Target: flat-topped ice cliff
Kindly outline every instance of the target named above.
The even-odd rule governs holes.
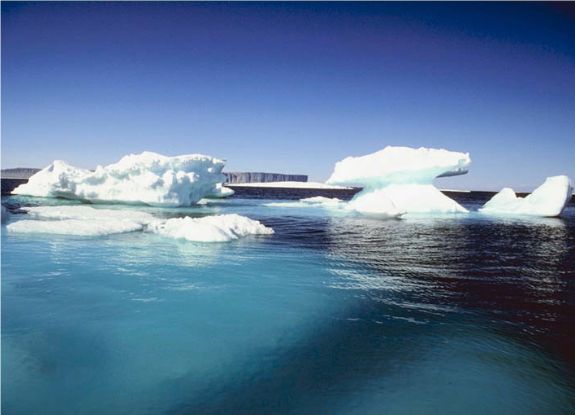
[[[331,185],[319,182],[281,181],[277,182],[265,182],[243,183],[235,183],[230,185],[234,187],[262,187],[294,189],[351,189],[350,187]]]
[[[98,202],[140,203],[156,206],[187,206],[197,203],[201,198],[211,195],[222,195],[217,186],[226,179],[221,172],[224,166],[224,161],[210,156],[193,154],[170,157],[151,152],[144,152],[125,156],[116,163],[105,166],[99,166],[93,171],[74,167],[62,161],[55,161],[49,166],[30,177],[28,182],[17,187],[12,194],[27,195],[41,197],[57,197]]]
[[[224,172],[226,179],[226,183],[233,184],[258,183],[275,182],[308,182],[308,175],[294,174],[268,173],[262,172]]]
[[[32,168],[9,168],[0,170],[0,177],[3,179],[13,179],[24,180],[28,179],[33,175],[40,171],[42,169]]]
[[[471,160],[469,154],[439,149],[396,147],[389,146],[377,152],[359,157],[349,157],[336,163],[334,171],[326,183],[340,185],[358,185],[364,188],[348,203],[348,209],[366,214],[384,217],[397,217],[407,213],[455,213],[468,212],[462,206],[445,195],[433,185],[434,179],[441,176],[453,176],[467,173]]]

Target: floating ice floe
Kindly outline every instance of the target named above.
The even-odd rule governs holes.
[[[468,153],[455,152],[439,149],[396,147],[389,146],[380,151],[362,157],[349,157],[337,163],[332,174],[326,183],[341,185],[359,185],[364,188],[349,203],[347,208],[360,213],[385,217],[398,217],[406,213],[464,213],[466,209],[445,195],[433,185],[434,178],[440,177],[458,175],[467,173],[471,161]]]
[[[189,217],[168,219],[167,221],[154,223],[150,226],[149,230],[163,236],[199,242],[221,242],[233,240],[250,235],[267,235],[275,233],[272,229],[255,220],[235,214],[227,214],[196,218]]]
[[[98,202],[140,203],[156,206],[187,206],[197,203],[201,198],[213,194],[226,177],[221,172],[224,166],[224,161],[209,156],[194,154],[169,157],[150,152],[144,152],[140,154],[124,156],[119,162],[105,166],[99,166],[93,171],[73,167],[62,161],[55,161],[49,166],[32,176],[28,182],[17,187],[12,193],[40,197],[57,197]]]
[[[526,215],[546,217],[552,217],[559,216],[571,198],[573,189],[567,176],[562,175],[560,176],[548,177],[542,185],[537,188],[530,194],[523,198],[517,196],[511,188],[504,188],[485,204],[479,211],[487,214],[522,215]]]
[[[40,206],[23,208],[27,215],[15,215],[19,217],[7,225],[8,232],[25,233],[45,233],[69,235],[97,236],[139,231],[145,230],[147,225],[158,219],[148,213],[131,210],[99,209],[87,206]]]
[[[7,225],[7,231],[17,233],[46,233],[68,235],[91,236],[99,236],[139,231],[150,232],[168,237],[200,242],[221,242],[234,240],[250,235],[262,234],[266,235],[273,234],[273,230],[257,221],[236,214],[220,215],[197,218],[186,217],[182,218],[162,219],[145,212],[128,209],[105,209],[86,206],[42,206],[22,208],[28,214],[16,216],[20,217]]]
[[[297,200],[299,201],[287,202],[278,202],[266,203],[265,206],[274,207],[287,207],[300,208],[304,207],[323,208],[334,208],[336,209],[344,207],[346,202],[345,202],[337,198],[331,198],[319,196],[307,198]]]

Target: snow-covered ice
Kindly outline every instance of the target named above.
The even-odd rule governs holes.
[[[7,231],[17,233],[46,233],[67,235],[98,236],[139,231],[150,232],[168,237],[200,242],[220,242],[229,241],[254,234],[273,234],[273,230],[257,221],[237,214],[216,215],[199,218],[192,218],[188,217],[167,219],[158,218],[149,213],[130,209],[106,209],[87,206],[41,206],[23,208],[28,214],[19,216],[7,225]]]
[[[358,185],[363,187],[362,191],[355,195],[348,205],[348,209],[366,214],[387,217],[398,217],[405,213],[453,213],[468,212],[465,208],[445,195],[432,184],[436,177],[457,175],[467,173],[471,161],[468,153],[455,152],[439,149],[396,147],[389,146],[380,151],[362,157],[349,157],[337,163],[332,174],[326,183],[340,185]]]
[[[267,227],[259,222],[237,214],[226,214],[196,218],[189,217],[168,219],[164,222],[152,224],[149,229],[158,234],[164,236],[198,242],[222,242],[234,240],[249,235],[267,235],[275,233],[271,228]]]
[[[55,161],[49,166],[32,176],[27,183],[17,187],[12,194],[16,194],[43,197],[58,197],[98,202],[142,203],[154,206],[188,206],[194,204],[204,197],[213,194],[217,185],[225,180],[225,176],[221,173],[225,162],[209,156],[194,154],[170,157],[151,152],[144,152],[125,156],[116,163],[105,166],[99,166],[93,171],[73,167],[62,161]]]
[[[479,211],[486,214],[525,215],[551,217],[559,216],[569,201],[573,190],[568,176],[561,175],[561,176],[548,177],[542,185],[537,188],[530,194],[523,198],[517,196],[511,188],[504,188],[485,204]]]

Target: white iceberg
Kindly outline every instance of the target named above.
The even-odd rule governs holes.
[[[49,166],[32,176],[27,183],[17,187],[12,193],[40,197],[57,197],[97,202],[141,203],[156,206],[188,206],[196,203],[204,197],[214,193],[214,189],[226,179],[221,172],[224,166],[224,161],[209,156],[194,154],[169,157],[150,152],[144,152],[137,155],[127,155],[118,162],[107,166],[99,166],[93,171],[73,167],[62,161],[55,161]]]
[[[199,242],[224,242],[233,240],[250,235],[268,235],[274,233],[273,229],[269,228],[257,221],[235,214],[226,214],[196,218],[189,217],[169,219],[163,222],[155,223],[150,226],[149,230],[160,235],[184,240]]]
[[[349,203],[347,208],[361,213],[385,217],[398,217],[405,213],[465,213],[466,209],[442,193],[432,184],[435,178],[440,177],[458,175],[467,173],[471,161],[468,153],[455,152],[439,149],[396,147],[389,146],[380,151],[362,157],[349,157],[337,163],[332,174],[326,183],[341,185],[359,185],[364,188]]]
[[[517,196],[511,188],[504,188],[486,203],[479,211],[487,214],[526,215],[546,217],[555,217],[560,215],[571,198],[573,189],[567,176],[562,175],[560,176],[548,177],[542,185],[537,188],[530,194],[523,198]]]
[[[13,221],[7,225],[7,231],[17,233],[45,233],[67,235],[90,236],[100,236],[131,232],[150,232],[168,237],[200,242],[222,242],[234,240],[249,235],[261,234],[265,235],[274,234],[273,230],[257,221],[235,214],[219,215],[196,218],[189,217],[166,219],[159,218],[149,213],[130,209],[106,209],[87,206],[40,206],[23,208],[27,215],[18,215],[20,219]]]

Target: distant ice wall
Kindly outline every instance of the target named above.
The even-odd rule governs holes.
[[[258,172],[224,172],[226,179],[226,183],[252,183],[275,182],[291,181],[294,182],[308,182],[308,175],[290,174],[270,173]]]

